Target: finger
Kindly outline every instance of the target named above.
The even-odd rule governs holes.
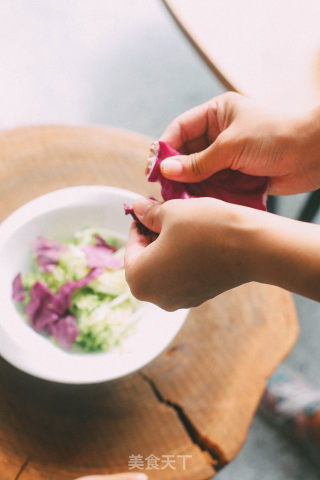
[[[195,107],[187,111],[179,116],[170,124],[159,139],[167,143],[173,148],[177,150],[188,152],[188,146],[192,140],[203,137],[207,138],[207,142],[215,138],[219,133],[219,129],[216,112],[217,105],[215,99]]]
[[[137,228],[135,220],[131,226],[125,252],[125,265],[126,267],[134,261],[152,241],[152,239],[145,235],[139,233]]]
[[[74,480],[148,480],[148,476],[146,474],[142,473],[135,473],[129,472],[127,473],[112,474],[104,475],[91,475],[83,477],[80,477]]]
[[[172,157],[169,157],[161,162],[160,166],[161,172],[164,177],[175,181],[191,183],[195,182],[199,182],[209,177],[215,173],[230,166],[230,159],[224,146],[223,137],[223,133],[212,145],[210,145],[207,149],[187,155],[180,155]]]
[[[134,203],[133,208],[135,213],[137,217],[147,228],[156,233],[160,233],[161,229],[162,221],[162,213],[161,206],[162,204],[156,201],[146,198],[140,198]]]
[[[209,145],[208,138],[207,134],[206,134],[201,135],[201,136],[189,141],[185,144],[185,150],[180,153],[189,154],[199,152],[206,149]]]

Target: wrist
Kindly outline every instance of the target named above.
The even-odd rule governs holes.
[[[268,256],[264,246],[264,238],[263,234],[264,228],[264,216],[270,214],[246,207],[239,206],[235,206],[237,213],[231,238],[236,247],[237,254],[240,264],[240,268],[243,278],[246,282],[255,281],[263,283],[271,283],[271,276],[266,268],[268,263],[267,258]]]
[[[287,219],[272,214],[267,212],[255,212],[252,219],[250,227],[248,229],[248,249],[250,253],[250,259],[249,263],[252,279],[255,281],[285,287],[287,271],[287,264],[288,258],[284,248],[288,245],[288,239],[292,233],[292,226],[287,223]]]
[[[238,205],[229,205],[222,213],[223,219],[220,223],[224,225],[222,234],[226,254],[227,264],[232,275],[236,278],[236,282],[240,284],[254,281],[258,281],[263,283],[267,282],[266,276],[260,274],[265,271],[262,267],[264,259],[263,249],[261,243],[260,233],[262,232],[263,224],[263,219],[259,216],[266,213],[255,209]],[[213,222],[212,236],[216,236],[216,228]],[[217,210],[213,213],[217,216]]]
[[[320,239],[320,229],[318,225],[310,224],[282,217],[266,212],[256,211],[252,217],[249,225],[246,230],[247,238],[248,264],[250,268],[250,275],[252,280],[264,283],[273,284],[299,294],[318,300],[320,299],[319,279],[320,275],[320,255],[319,251]]]

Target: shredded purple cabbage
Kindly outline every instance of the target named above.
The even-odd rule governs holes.
[[[101,246],[102,246],[109,249],[110,251],[115,252],[117,251],[117,248],[110,244],[105,241],[103,237],[102,238],[99,234],[95,234],[94,236],[96,240],[96,245]]]
[[[103,267],[114,270],[123,267],[123,261],[115,256],[114,253],[117,249],[113,246],[109,244],[100,236],[96,233],[95,238],[97,243],[94,245],[87,245],[82,248],[87,257],[87,263],[89,268]]]
[[[29,290],[30,299],[25,308],[25,312],[29,320],[30,325],[36,332],[47,331],[64,349],[70,349],[77,338],[79,331],[76,318],[70,312],[72,296],[75,291],[84,287],[104,273],[106,268],[117,269],[123,267],[123,261],[115,255],[117,248],[105,241],[100,235],[95,234],[96,245],[87,245],[82,248],[87,257],[87,264],[90,271],[86,276],[76,281],[69,281],[61,285],[57,293],[53,293],[44,281],[36,281]],[[68,248],[59,242],[48,240],[40,236],[34,241],[32,246],[35,252],[39,269],[42,273],[49,273],[54,271],[60,259],[62,253]],[[13,300],[20,303],[25,301],[27,297],[20,272],[12,282],[12,296]]]
[[[17,274],[13,281],[12,288],[12,296],[13,300],[20,303],[25,301],[26,297],[26,294],[24,286],[22,282],[21,272]]]
[[[56,311],[61,314],[65,313],[68,308],[70,307],[71,303],[72,294],[77,290],[84,287],[97,278],[105,271],[105,267],[96,267],[91,270],[86,276],[79,280],[75,281],[70,281],[63,284],[60,288],[58,292],[55,296],[54,301],[52,308]]]
[[[82,248],[85,253],[87,257],[87,263],[89,268],[95,268],[99,266],[106,268],[115,270],[121,268],[123,265],[123,261],[115,256],[110,250],[103,246],[99,245],[88,245]]]
[[[65,317],[59,318],[59,320],[47,326],[48,331],[55,339],[60,346],[68,350],[71,349],[72,345],[76,340],[79,333],[75,317],[70,315],[66,315]]]
[[[31,326],[38,332],[44,329],[52,335],[60,345],[65,348],[70,349],[78,334],[78,330],[76,322],[74,318],[68,314],[68,309],[70,308],[72,295],[76,290],[82,288],[101,275],[106,270],[102,267],[92,269],[85,277],[77,281],[69,281],[62,285],[56,294],[52,293],[50,289],[43,282],[37,282],[30,288],[30,301],[26,306],[25,311],[29,319]]]
[[[48,273],[53,272],[55,268],[59,261],[61,254],[66,250],[66,246],[56,241],[48,240],[40,236],[33,241],[32,247],[36,253],[37,261],[41,271],[44,273]]]

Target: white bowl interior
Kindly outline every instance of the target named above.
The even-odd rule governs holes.
[[[30,267],[31,242],[39,235],[52,239],[69,239],[75,231],[87,227],[103,227],[126,239],[132,219],[124,215],[123,202],[131,203],[139,196],[135,193],[111,187],[97,186],[81,186],[55,191],[33,200],[19,209],[4,221],[0,228],[0,303],[1,307],[0,330],[0,354],[15,366],[33,375],[49,380],[65,383],[91,383],[110,380],[130,373],[140,368],[159,354],[172,340],[182,325],[187,314],[186,310],[169,313],[151,304],[141,303],[141,315],[136,332],[125,340],[123,350],[118,349],[105,353],[73,353],[65,352],[43,336],[35,332],[27,323],[19,312],[11,297],[12,293],[12,281],[18,272],[26,273]]]

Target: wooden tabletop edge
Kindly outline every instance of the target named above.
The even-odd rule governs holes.
[[[196,40],[187,27],[180,18],[179,15],[169,0],[162,0],[162,2],[173,19],[177,25],[181,30],[192,46],[200,56],[212,72],[216,75],[219,80],[227,90],[242,93],[238,87],[237,87],[228,80],[226,75],[223,73],[222,69],[218,67],[216,63],[214,63],[202,48],[200,44]]]

